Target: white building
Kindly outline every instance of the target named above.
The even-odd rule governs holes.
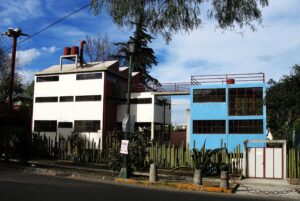
[[[62,135],[66,137],[70,135],[75,131],[87,136],[87,139],[94,139],[94,142],[102,141],[109,131],[119,128],[126,111],[124,103],[126,103],[127,80],[128,68],[124,67],[120,68],[118,61],[100,62],[80,65],[76,64],[55,65],[48,68],[35,74],[34,100],[33,109],[33,113],[32,130],[51,137]],[[134,117],[137,129],[140,126],[147,126],[151,127],[151,139],[155,138],[155,128],[159,125],[171,125],[170,112],[170,100],[165,101],[162,97],[156,97],[150,92],[141,92],[135,93],[133,88],[131,103],[131,113]],[[133,78],[135,84],[138,77],[135,72]]]

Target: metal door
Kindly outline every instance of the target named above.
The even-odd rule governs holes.
[[[247,153],[248,151],[248,159],[247,163],[248,177],[259,178],[279,178],[277,179],[283,178],[283,149],[281,148],[248,148]]]

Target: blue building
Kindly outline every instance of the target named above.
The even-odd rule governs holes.
[[[242,147],[244,140],[266,140],[266,108],[263,102],[266,86],[263,73],[256,73],[254,74],[232,74],[228,75],[202,76],[192,76],[191,81],[192,85],[190,89],[190,142],[192,148],[194,143],[197,148],[201,147],[206,140],[206,147],[210,149],[218,148],[225,143],[229,151],[232,151],[239,143]],[[262,143],[249,144],[256,147],[265,146]]]

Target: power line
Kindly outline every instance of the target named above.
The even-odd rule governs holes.
[[[39,31],[31,35],[25,39],[20,41],[16,44],[19,45],[24,42],[34,37],[48,29],[62,21],[79,12],[85,9],[91,5],[93,3],[89,3],[80,8],[72,12],[60,19],[43,28]],[[4,51],[9,51],[12,47],[9,48]]]

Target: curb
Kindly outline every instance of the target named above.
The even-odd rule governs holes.
[[[176,182],[162,182],[150,183],[149,181],[145,180],[125,179],[121,178],[118,178],[114,179],[114,182],[121,183],[139,185],[149,186],[160,187],[165,187],[175,189],[190,191],[210,192],[215,193],[226,193],[230,194],[234,193],[233,190],[234,189],[227,189],[219,187],[214,187],[206,186],[196,185],[192,183]]]

